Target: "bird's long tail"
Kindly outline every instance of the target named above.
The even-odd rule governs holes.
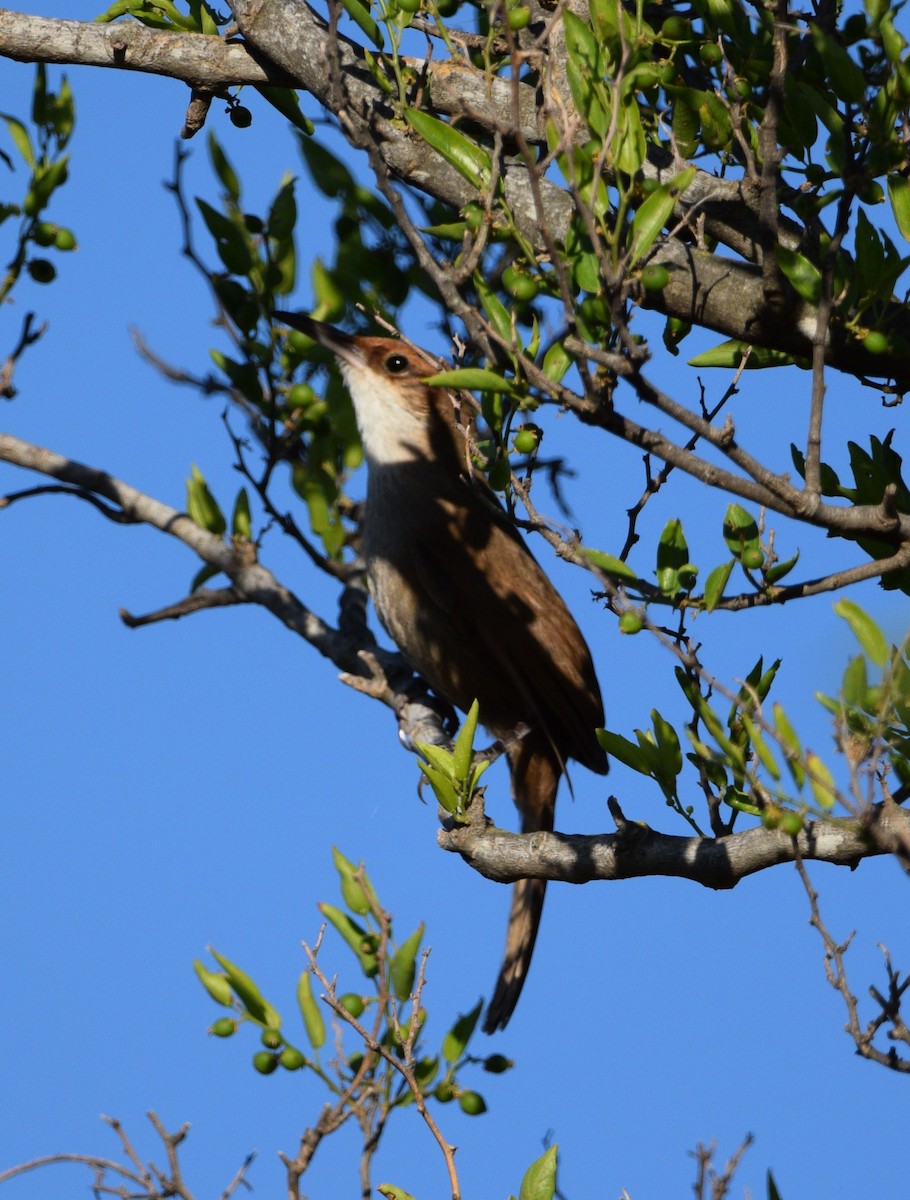
[[[503,962],[483,1024],[484,1032],[491,1033],[506,1027],[520,996],[530,965],[545,897],[546,880],[524,879],[514,884]],[[556,795],[563,766],[545,735],[533,733],[511,746],[509,753],[513,798],[522,816],[522,832],[553,831]]]

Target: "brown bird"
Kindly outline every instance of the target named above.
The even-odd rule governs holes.
[[[594,732],[604,721],[601,696],[589,650],[567,607],[495,500],[469,470],[451,394],[423,382],[438,369],[429,358],[391,338],[353,336],[299,314],[278,311],[274,316],[313,337],[336,356],[353,402],[369,472],[362,541],[371,593],[380,621],[411,666],[448,702],[465,711],[477,698],[482,722],[498,738],[506,740],[513,799],[521,814],[523,832],[553,830],[556,791],[568,758],[604,774],[608,763]],[[527,879],[514,885],[504,960],[484,1022],[487,1033],[505,1027],[517,1003],[530,963],[545,894],[545,880]],[[511,736],[524,724],[525,737]]]

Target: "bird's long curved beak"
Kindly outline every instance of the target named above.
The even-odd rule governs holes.
[[[272,317],[308,335],[343,361],[352,361],[357,355],[356,341],[353,336],[326,323],[318,321],[303,313],[296,313],[284,310],[273,310]]]

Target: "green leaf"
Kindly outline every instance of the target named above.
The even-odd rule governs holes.
[[[34,170],[36,163],[34,152],[28,130],[22,122],[12,115],[0,114],[0,118],[6,123],[13,141],[28,166]]]
[[[334,906],[321,902],[316,907],[333,926],[358,958],[362,970],[367,977],[374,977],[378,970],[378,964],[372,941],[366,931],[349,917],[346,913]]]
[[[482,368],[459,368],[434,374],[424,381],[430,386],[449,388],[462,388],[473,391],[508,393],[512,391],[512,383],[493,371]]]
[[[382,31],[370,14],[368,3],[363,3],[359,0],[342,0],[343,7],[347,13],[379,50],[384,49],[384,39]]]
[[[560,383],[575,360],[560,341],[550,346],[545,355],[542,366],[543,373],[552,383]]]
[[[869,687],[866,665],[867,660],[861,653],[851,659],[843,675],[841,685],[841,695],[845,703],[851,706],[860,707],[865,704]]]
[[[297,988],[297,1000],[308,1039],[314,1050],[319,1050],[326,1041],[326,1028],[321,1008],[316,998],[313,994],[310,970],[304,970],[299,977]]]
[[[688,360],[688,365],[701,368],[717,368],[740,369],[745,357],[745,369],[765,369],[773,367],[792,365],[798,361],[793,356],[780,351],[764,347],[751,346],[746,342],[736,339],[730,339]]]
[[[682,757],[679,739],[675,729],[656,709],[652,709],[650,714],[658,749],[661,757],[661,776],[666,777],[677,777],[682,769]]]
[[[658,586],[663,594],[673,598],[681,589],[678,572],[681,567],[689,564],[689,553],[681,521],[676,517],[667,523],[659,540],[656,559]]]
[[[249,499],[247,491],[245,486],[238,491],[232,514],[231,531],[233,536],[248,541],[252,540],[251,516]]]
[[[414,984],[416,972],[416,958],[424,932],[424,926],[422,922],[418,927],[398,949],[391,960],[390,973],[393,988],[397,997],[401,1001],[405,1001],[410,997]]]
[[[229,981],[223,974],[212,972],[196,958],[193,963],[194,971],[205,989],[213,999],[219,1004],[226,1007],[232,1007],[233,997]]]
[[[215,566],[205,563],[194,576],[191,582],[189,590],[190,595],[194,592],[210,579],[213,578],[221,573],[221,569]]]
[[[713,610],[722,598],[736,560],[732,559],[714,569],[710,573],[706,581],[704,594],[705,608],[709,612]]]
[[[740,506],[736,504],[732,504],[727,507],[723,525],[723,535],[725,543],[737,559],[741,559],[745,552],[760,549],[760,541],[758,527],[755,518]]]
[[[883,667],[889,658],[888,643],[882,631],[869,615],[854,602],[843,598],[834,605],[835,613],[847,621],[868,658],[877,666]]]
[[[293,233],[297,217],[297,207],[294,192],[295,181],[292,177],[283,183],[277,194],[269,212],[266,223],[268,236],[280,242],[287,241]]]
[[[483,309],[495,331],[505,342],[511,343],[513,339],[512,321],[510,313],[479,271],[474,273],[474,283]]]
[[[814,22],[810,26],[813,41],[822,61],[828,80],[839,98],[853,104],[860,104],[864,98],[867,84],[865,74],[861,68],[850,56],[845,48],[836,37],[822,29],[820,25]]]
[[[334,845],[332,849],[333,862],[340,878],[340,888],[343,900],[350,910],[359,915],[365,915],[371,911],[371,905],[369,897],[359,879],[355,877],[358,870]]]
[[[906,240],[910,241],[910,178],[892,171],[887,178],[887,185],[889,198],[896,223],[901,234]]]
[[[775,248],[775,256],[782,272],[799,295],[813,305],[818,305],[821,296],[822,274],[816,264],[797,252],[778,244]]]
[[[218,178],[228,195],[235,204],[239,202],[241,194],[241,186],[237,175],[227,157],[213,133],[209,130],[207,144],[210,160]]]
[[[414,130],[473,186],[481,191],[489,187],[492,176],[492,164],[489,154],[454,127],[419,109],[408,107],[402,114]],[[349,0],[351,4],[358,0]]]
[[[777,732],[786,750],[786,760],[789,771],[798,787],[802,788],[805,781],[805,771],[801,761],[802,751],[801,744],[781,704],[777,701],[773,706],[773,711]]]
[[[480,1000],[470,1012],[459,1017],[453,1026],[446,1034],[442,1043],[442,1053],[447,1062],[455,1064],[463,1057],[469,1041],[476,1027],[484,1002]]]
[[[297,129],[307,137],[311,137],[315,131],[315,127],[311,119],[304,114],[300,107],[299,97],[296,92],[290,89],[263,85],[255,85],[257,90],[267,102],[271,105]]]
[[[799,560],[800,552],[798,551],[790,558],[784,561],[777,563],[766,570],[764,574],[766,581],[770,584],[776,584],[790,572]]]
[[[231,274],[240,275],[247,275],[252,267],[252,258],[245,234],[234,222],[197,196],[196,204],[211,235],[215,241],[217,251],[224,265]]]
[[[672,180],[659,186],[646,198],[636,213],[632,223],[631,238],[630,266],[634,265],[649,252],[664,226],[668,223],[672,215],[678,198],[690,184],[696,173],[696,167],[687,167]]]
[[[452,756],[452,767],[455,780],[461,783],[465,783],[469,780],[473,758],[473,744],[478,724],[479,710],[479,702],[475,699],[467,713],[455,743]]]
[[[827,767],[816,754],[809,752],[806,757],[806,764],[809,780],[810,788],[817,804],[825,810],[830,810],[834,805],[836,798],[836,790],[832,775]]]
[[[210,948],[210,952],[222,968],[230,985],[251,1018],[257,1023],[269,1028],[279,1029],[281,1025],[281,1018],[273,1007],[264,998],[258,988],[246,973],[226,958]]]
[[[187,503],[188,514],[197,525],[219,536],[226,531],[227,525],[224,515],[211,493],[203,476],[196,465],[192,464],[190,478],[186,481]]]
[[[638,580],[636,572],[623,561],[617,557],[592,548],[582,547],[581,554],[590,563],[605,573],[618,578],[633,582]]]
[[[741,712],[741,718],[748,734],[750,742],[764,768],[775,781],[780,781],[781,773],[775,758],[768,743],[762,735],[758,727],[747,712]]]
[[[652,766],[650,758],[643,749],[623,736],[605,729],[598,729],[596,733],[597,739],[601,747],[612,757],[626,766],[646,776],[650,776],[652,772]]]
[[[558,1146],[554,1144],[527,1169],[521,1184],[518,1200],[553,1200],[556,1190],[556,1178]]]

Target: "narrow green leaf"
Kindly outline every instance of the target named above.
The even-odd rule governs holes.
[[[384,39],[382,31],[370,14],[368,3],[363,3],[359,0],[342,0],[342,5],[347,13],[379,50],[384,49]]]
[[[648,253],[663,228],[671,218],[678,198],[690,184],[696,173],[696,167],[687,167],[672,180],[656,188],[645,200],[639,208],[633,220],[631,232],[632,237],[630,261],[630,266],[635,264]]]
[[[806,766],[809,778],[810,789],[817,804],[825,810],[830,810],[834,805],[836,798],[836,791],[833,778],[829,770],[822,760],[815,754],[811,752],[806,755]]]
[[[311,119],[304,114],[300,106],[299,98],[296,92],[288,88],[275,87],[264,85],[256,85],[256,90],[262,95],[264,99],[292,124],[295,128],[307,137],[311,137],[315,131],[315,127]]]
[[[790,558],[784,561],[777,563],[765,571],[765,579],[770,584],[776,584],[790,572],[799,560],[800,552],[798,551]]]
[[[877,666],[883,667],[889,658],[888,644],[883,632],[870,616],[853,601],[843,599],[834,604],[835,613],[847,621],[868,658]]]
[[[467,713],[453,748],[452,759],[452,767],[455,780],[461,785],[469,779],[473,757],[473,745],[478,723],[479,711],[479,702],[475,699]]]
[[[637,581],[638,577],[635,571],[622,560],[617,557],[598,550],[582,546],[581,551],[582,556],[595,567],[612,576],[629,581]]]
[[[187,511],[192,520],[201,527],[219,536],[226,532],[227,524],[221,509],[212,495],[203,476],[196,465],[191,465],[191,477],[186,481],[187,503]]]
[[[661,768],[662,774],[674,777],[678,776],[682,768],[682,757],[679,739],[674,727],[662,717],[658,710],[652,709],[650,714],[658,749],[661,756]]]
[[[750,742],[764,768],[775,781],[779,781],[781,777],[780,769],[768,743],[753,720],[747,713],[743,711],[741,718],[749,736]]]
[[[865,74],[838,39],[826,31],[817,23],[813,22],[810,27],[812,37],[834,91],[839,98],[853,104],[859,104],[864,98],[867,84]]]
[[[222,968],[231,986],[252,1019],[258,1023],[271,1028],[280,1028],[281,1020],[276,1011],[265,999],[259,989],[247,974],[225,957],[210,948],[210,952]]]
[[[304,970],[299,977],[297,988],[297,1000],[307,1037],[314,1050],[319,1050],[326,1041],[326,1028],[321,1008],[312,990],[312,982],[309,970]]]
[[[241,195],[241,185],[238,177],[220,144],[213,133],[209,131],[207,141],[207,146],[210,160],[213,168],[218,178],[228,195],[234,203],[238,203]]]
[[[332,849],[333,862],[339,875],[341,895],[345,903],[351,911],[359,915],[365,915],[371,911],[371,904],[360,881],[355,876],[358,868],[341,853],[334,845]]]
[[[481,272],[477,271],[474,275],[474,283],[483,309],[495,331],[505,342],[511,342],[513,337],[512,320],[508,310],[484,278]]]
[[[794,365],[797,361],[793,356],[777,350],[763,347],[752,347],[747,343],[737,339],[730,339],[688,360],[688,365],[700,368],[718,368],[739,369],[742,365],[745,357],[745,369],[765,369],[773,367]]]
[[[483,1004],[482,999],[470,1012],[459,1017],[455,1023],[445,1036],[442,1045],[442,1053],[447,1062],[456,1063],[462,1058],[479,1019]]]
[[[786,756],[787,766],[798,788],[803,788],[805,780],[805,771],[801,761],[802,749],[800,741],[787,716],[781,704],[778,702],[773,705],[773,711],[776,729],[785,748],[789,752]]]
[[[610,755],[626,766],[646,776],[651,776],[651,763],[647,754],[640,747],[623,736],[605,729],[597,729],[596,734],[600,746]]]
[[[474,391],[508,393],[512,391],[512,383],[496,373],[485,368],[460,368],[438,373],[425,380],[428,385],[448,388],[463,388]]]
[[[35,157],[29,133],[24,124],[14,116],[6,114],[0,114],[0,118],[6,123],[13,141],[28,166],[35,170]]]
[[[492,175],[492,164],[489,154],[457,129],[420,109],[406,108],[403,115],[415,131],[471,184],[480,191],[489,187]],[[349,3],[356,4],[358,0],[348,0]]]
[[[672,597],[681,589],[678,574],[680,567],[689,563],[689,553],[681,522],[678,518],[670,520],[663,529],[658,545],[656,558],[657,578],[658,586],[663,594]]]
[[[231,1007],[233,998],[230,984],[227,978],[222,974],[211,971],[197,959],[193,963],[194,971],[205,989],[216,1003],[226,1007]]]
[[[783,274],[801,297],[814,305],[818,304],[821,296],[822,274],[816,264],[797,252],[778,244],[775,248],[775,256]]]
[[[394,955],[390,967],[390,974],[393,988],[397,997],[400,1001],[406,1001],[410,996],[413,989],[416,972],[416,958],[424,932],[424,926],[422,922],[418,927],[398,949]]]
[[[706,581],[704,594],[705,608],[709,612],[714,610],[716,606],[722,598],[736,561],[734,558],[714,568],[710,573]]]

